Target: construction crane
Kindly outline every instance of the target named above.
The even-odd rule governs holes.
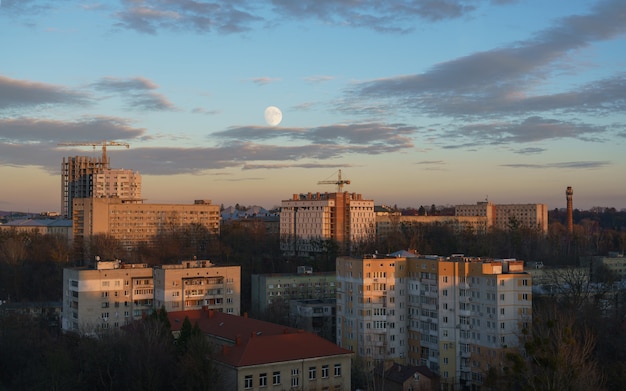
[[[124,146],[128,149],[130,147],[128,143],[124,143],[113,141],[108,141],[104,141],[88,142],[74,142],[60,143],[56,145],[61,146],[92,146],[94,150],[98,146],[102,146],[102,163],[105,168],[109,168],[109,163],[106,151],[107,146]]]
[[[342,173],[341,169],[339,170],[338,171],[338,176],[337,180],[329,180],[319,181],[318,184],[332,184],[337,185],[337,192],[341,193],[343,190],[343,186],[351,183],[350,180],[342,179]]]

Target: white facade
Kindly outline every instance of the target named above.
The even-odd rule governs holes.
[[[375,223],[374,200],[363,200],[360,194],[343,192],[345,193],[322,193],[294,194],[292,199],[282,201],[280,219],[281,248],[285,253],[294,254],[304,254],[323,251],[322,241],[333,240],[339,245],[340,249],[347,250],[356,244],[375,239]]]
[[[94,184],[93,197],[112,197],[124,199],[141,199],[141,193],[142,179],[140,174],[127,169],[106,169],[94,174],[93,180]]]

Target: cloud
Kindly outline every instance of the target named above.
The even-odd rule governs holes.
[[[497,116],[556,110],[567,112],[582,110],[586,112],[622,111],[626,110],[626,78],[621,74],[590,82],[573,90],[548,95],[534,94],[549,79],[565,68],[571,68],[569,56],[576,50],[586,48],[593,42],[615,39],[626,32],[626,3],[619,0],[597,2],[590,14],[572,16],[562,19],[549,28],[539,32],[529,39],[486,51],[475,53],[436,65],[424,73],[391,77],[356,84],[348,93],[352,98],[377,101],[388,100],[427,115],[459,117],[467,120],[473,117]]]
[[[196,114],[213,115],[220,114],[220,111],[218,110],[210,110],[200,107],[196,107],[191,110],[192,113]]]
[[[588,141],[601,141],[603,133],[607,132],[610,128],[602,125],[591,125],[534,116],[516,122],[499,121],[461,125],[453,129],[443,132],[442,139],[459,141],[455,145],[469,146],[467,144],[480,145],[496,145],[512,143],[524,143],[567,138],[580,139]],[[467,143],[463,140],[472,140]]]
[[[323,163],[311,163],[289,164],[278,163],[276,164],[245,164],[242,169],[245,170],[270,169],[296,168],[337,168],[337,164],[335,163],[321,164]],[[342,167],[350,167],[353,165],[342,165]]]
[[[543,164],[505,164],[501,165],[502,167],[519,168],[544,169],[556,168],[557,169],[593,169],[605,167],[610,165],[612,163],[609,161],[574,161],[572,162],[551,163]]]
[[[90,85],[99,91],[117,94],[127,101],[130,108],[137,110],[159,111],[168,110],[175,110],[176,108],[172,103],[168,101],[166,97],[153,91],[159,86],[147,79],[141,77],[129,78],[104,77],[97,82]]]
[[[222,33],[237,33],[248,31],[252,25],[263,20],[253,13],[253,7],[242,1],[226,1],[202,2],[191,0],[122,0],[123,9],[113,15],[118,21],[116,25],[121,28],[149,34],[157,34],[159,30],[190,31],[198,33],[209,33],[215,31]]]
[[[257,77],[259,78],[254,78],[250,79],[252,82],[258,85],[262,86],[276,82],[280,81],[281,80],[280,78],[262,77]]]
[[[338,145],[369,145],[389,150],[398,150],[413,147],[411,136],[416,131],[416,127],[400,124],[362,123],[364,124],[338,125],[333,125],[310,128],[262,127],[257,126],[241,127],[235,127],[222,131],[213,133],[212,136],[228,139],[259,140],[267,140],[281,138],[293,141],[304,141],[317,144]]]
[[[441,160],[438,160],[434,161],[421,161],[414,163],[417,165],[441,165],[445,164],[445,162]]]
[[[514,151],[514,153],[526,155],[534,154],[538,154],[543,152],[547,150],[545,148],[533,147],[527,147],[529,148],[525,148],[519,149]]]
[[[130,121],[120,118],[99,116],[101,117],[86,117],[76,121],[67,121],[36,119],[0,119],[0,140],[14,145],[22,143],[26,144],[30,143],[41,144],[46,148],[51,148],[54,143],[72,141],[115,140],[119,139],[126,140],[138,138],[145,133],[145,129],[131,127]]]
[[[86,94],[55,85],[37,82],[13,79],[0,75],[0,110],[6,109],[10,109],[34,107],[42,105],[65,105],[84,104],[88,103],[88,97]]]
[[[305,81],[312,83],[320,83],[334,80],[336,78],[332,76],[318,75],[316,76],[310,76],[305,78]]]
[[[356,2],[352,0],[300,0],[214,1],[202,2],[191,0],[123,0],[121,9],[113,14],[117,27],[148,34],[158,34],[160,30],[177,31],[190,31],[198,33],[218,33],[227,34],[247,32],[257,25],[271,26],[289,20],[318,20],[326,24],[347,27],[371,29],[380,32],[403,33],[415,30],[415,19],[427,22],[436,22],[444,20],[461,18],[477,10],[478,6],[489,1],[482,0],[397,0],[391,1],[365,0]],[[513,1],[495,0],[490,4],[505,5]]]

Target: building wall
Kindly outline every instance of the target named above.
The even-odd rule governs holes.
[[[240,315],[241,277],[241,266],[215,266],[209,261],[195,261],[184,261],[180,264],[172,265],[163,265],[154,268],[155,294],[155,308],[160,308],[164,306],[167,312],[192,310],[205,308],[236,315]]]
[[[131,170],[123,169],[106,169],[94,174],[93,182],[93,197],[99,198],[104,197],[114,197],[124,199],[141,199],[142,179],[140,174]]]
[[[363,200],[361,194],[342,192],[344,193],[321,193],[295,194],[291,199],[282,201],[280,219],[281,248],[285,253],[302,255],[323,250],[317,241],[333,239],[342,249],[349,249],[351,245],[359,242],[375,239],[375,217],[373,200]]]
[[[316,273],[303,273],[295,274],[291,273],[277,274],[255,274],[251,276],[251,288],[252,286],[251,298],[252,310],[255,315],[260,315],[264,314],[270,304],[271,304],[277,299],[281,299],[287,301],[294,299],[326,299],[335,298],[336,290],[336,276],[334,272],[318,272]]]
[[[403,216],[379,212],[376,216],[376,234],[379,239],[383,239],[390,236],[398,234],[403,228],[415,226],[416,227],[423,224],[440,224],[450,226],[454,232],[462,232],[466,230],[481,234],[487,232],[488,223],[486,217],[482,216]]]
[[[84,333],[97,333],[116,329],[140,318],[165,305],[167,312],[186,310],[208,308],[236,315],[240,313],[240,266],[231,266],[221,267],[212,265],[210,261],[184,261],[179,265],[164,265],[153,269],[144,264],[125,264],[120,261],[97,262],[96,268],[65,268],[63,272],[63,307],[62,326],[63,330]]]
[[[97,269],[77,268],[65,268],[63,274],[63,305],[62,326],[63,330],[90,334],[118,328],[131,322],[140,319],[152,311],[154,290],[152,274],[152,269],[145,264],[122,264],[118,261],[111,262],[99,262]]]
[[[200,224],[208,229],[210,233],[219,234],[220,224],[219,205],[211,205],[210,201],[198,200],[191,204],[147,204],[127,201],[115,198],[82,198],[74,200],[73,225],[75,239],[83,238],[88,239],[91,235],[102,234],[107,234],[122,242],[124,246],[131,247],[141,242],[148,242],[159,233],[193,223]]]
[[[457,386],[461,384],[480,384],[488,368],[501,361],[507,348],[517,346],[521,330],[529,325],[532,317],[532,277],[523,270],[523,261],[485,259],[460,256],[447,257],[427,256],[396,258],[375,256],[362,258],[340,257],[337,261],[337,344],[357,353],[371,363],[391,360],[412,365],[425,365],[441,375],[441,382]]]
[[[365,258],[341,257],[337,258],[337,344],[356,353],[365,360],[371,369],[379,361],[391,361],[404,362],[409,349],[403,336],[407,331],[406,300],[406,258],[375,257],[370,256]]]
[[[495,204],[488,201],[484,202],[478,202],[474,205],[455,205],[455,216],[480,216],[487,219],[488,228],[495,228],[505,230],[510,229],[510,225],[513,220],[520,224],[520,226],[537,229],[546,234],[548,229],[548,208],[546,204]]]
[[[250,390],[255,391],[269,389],[325,390],[350,391],[351,387],[350,371],[351,367],[351,354],[328,356],[264,364],[256,366],[234,368],[222,366],[220,373],[224,374],[225,379],[231,379],[236,376],[237,382],[236,387],[231,387],[227,389],[240,390]],[[267,386],[259,386],[261,374],[266,374]],[[274,384],[273,377],[275,372],[280,374],[280,384]],[[246,376],[251,378],[252,388],[246,387]],[[315,368],[315,378],[310,379],[309,370]],[[327,368],[328,376],[322,377],[323,366]],[[339,367],[340,375],[335,375],[335,366]]]

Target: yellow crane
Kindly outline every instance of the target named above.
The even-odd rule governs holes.
[[[340,168],[338,171],[338,176],[337,180],[328,180],[318,181],[318,184],[332,184],[337,185],[337,192],[341,193],[343,190],[343,186],[351,183],[350,180],[344,179],[342,179],[342,172]]]
[[[105,141],[87,142],[74,142],[60,143],[56,145],[61,146],[92,146],[94,150],[98,146],[102,146],[102,163],[105,168],[109,168],[109,163],[106,151],[107,146],[124,146],[128,149],[130,147],[128,143],[125,143],[113,141],[109,141],[103,140]]]

